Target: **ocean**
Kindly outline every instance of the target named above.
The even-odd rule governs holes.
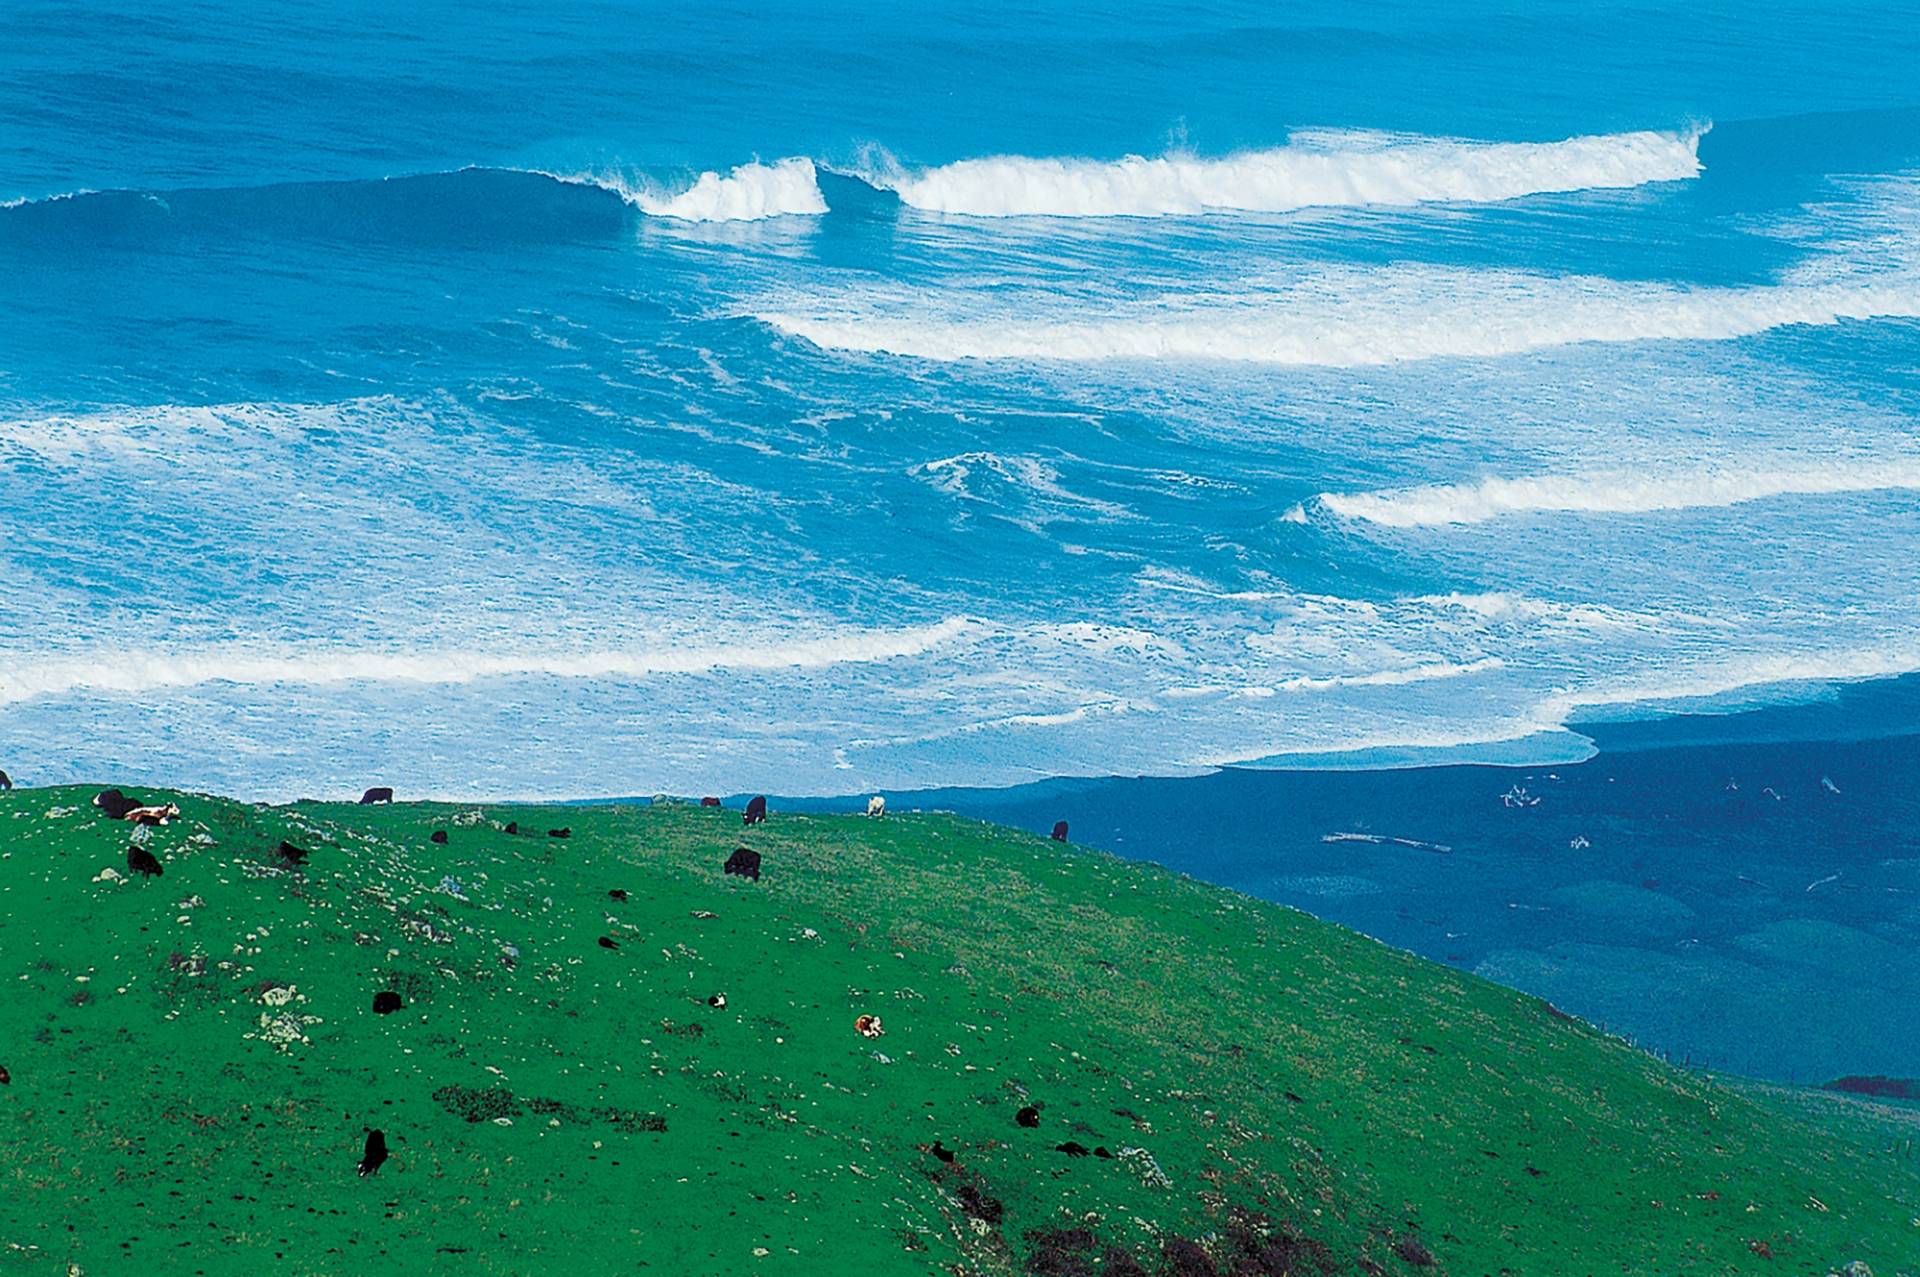
[[[118,779],[276,799],[391,784],[405,796],[567,797],[662,792],[832,794],[1250,767],[1488,760],[1549,767],[1591,755],[1591,720],[1795,700],[1826,683],[1920,670],[1920,7],[1907,3],[1043,6],[455,4],[11,3],[0,77],[0,762],[21,782]]]

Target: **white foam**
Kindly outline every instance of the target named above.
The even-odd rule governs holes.
[[[604,188],[649,215],[695,222],[757,221],[779,216],[824,214],[829,210],[818,184],[815,165],[807,157],[789,157],[770,164],[755,162],[738,165],[725,174],[715,171],[703,172],[688,189],[666,192],[649,183],[618,174],[598,173],[572,175],[550,174],[559,180]]]
[[[663,675],[823,668],[844,664],[872,663],[915,656],[978,632],[979,622],[952,617],[934,625],[896,629],[848,630],[824,636],[703,647],[677,644],[584,651],[514,651],[491,653],[460,650],[388,651],[320,645],[217,645],[176,651],[154,650],[91,651],[66,657],[12,662],[0,668],[0,704],[74,693],[125,695],[214,684],[327,686],[355,683],[463,684],[490,678],[542,676],[571,679],[632,679]]]
[[[1920,459],[1864,458],[1841,461],[1807,461],[1771,468],[1719,468],[1650,475],[1642,471],[1612,471],[1510,478],[1488,477],[1472,483],[1350,494],[1322,493],[1313,504],[1338,517],[1402,528],[1473,524],[1511,515],[1548,512],[1559,513],[1631,514],[1704,507],[1723,507],[1784,496],[1825,495],[1900,489],[1920,489]]]
[[[822,348],[950,361],[1003,359],[1034,361],[1219,361],[1299,366],[1363,367],[1437,358],[1491,358],[1584,343],[1738,339],[1785,327],[1920,316],[1920,280],[1907,273],[1869,281],[1720,288],[1686,288],[1575,277],[1428,268],[1374,271],[1330,270],[1278,287],[1255,285],[1235,295],[1198,301],[1176,298],[1113,307],[1095,316],[1056,302],[1040,313],[987,309],[996,303],[976,297],[862,298],[758,313],[759,320]]]
[[[1194,215],[1219,211],[1275,212],[1313,206],[1370,205],[1401,206],[1433,201],[1494,202],[1540,193],[1623,187],[1693,178],[1699,173],[1698,134],[1642,131],[1538,143],[1499,143],[1347,133],[1302,134],[1286,146],[1209,159],[1182,153],[1150,158],[1132,154],[1116,160],[1006,156],[978,158],[911,172],[885,169],[865,175],[871,183],[895,191],[907,205],[924,210],[981,217],[1039,216],[1086,217]]]

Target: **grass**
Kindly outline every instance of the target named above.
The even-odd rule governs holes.
[[[791,816],[743,832],[738,813],[682,806],[547,809],[305,804],[271,808],[176,794],[183,818],[151,834],[165,876],[120,882],[130,830],[93,809],[90,788],[0,795],[0,1137],[0,1272],[322,1273],[1005,1274],[1822,1274],[1858,1259],[1880,1276],[1920,1272],[1920,1175],[1915,1111],[1716,1080],[1669,1067],[1527,997],[1296,913],[1164,872],[945,815]],[[368,1128],[383,1129],[393,1157],[369,1179],[354,1173]],[[722,874],[721,864],[742,843],[765,856],[759,883]],[[304,869],[285,869],[273,851],[284,838],[311,852]],[[395,1015],[371,1011],[382,990],[406,999]],[[884,1037],[854,1032],[861,1013],[880,1015]]]

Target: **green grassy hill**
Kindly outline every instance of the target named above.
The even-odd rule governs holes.
[[[184,818],[151,834],[164,876],[124,880],[129,829],[91,807],[92,788],[0,795],[0,1159],[0,1272],[176,1273],[1149,1274],[1819,1274],[1862,1260],[1879,1276],[1920,1272],[1920,1163],[1907,1159],[1914,1115],[1831,1097],[1742,1089],[1670,1068],[1524,997],[1292,912],[1158,871],[947,816],[796,817],[743,832],[737,812],[692,808],[261,807],[177,794]],[[392,1159],[365,1180],[355,1170],[369,1126],[384,1130]],[[722,862],[742,843],[765,857],[760,882],[722,874]],[[274,851],[283,838],[311,852],[305,869],[285,869]],[[881,1016],[883,1037],[855,1033],[860,1014]],[[405,999],[397,1014],[373,1013],[382,990]]]

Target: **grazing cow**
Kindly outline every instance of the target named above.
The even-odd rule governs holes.
[[[358,1175],[364,1178],[376,1173],[384,1162],[388,1159],[388,1151],[383,1131],[374,1128],[367,1134],[363,1156],[357,1167]]]
[[[566,839],[571,837],[571,827],[563,827],[548,830],[548,837],[555,839]]]
[[[390,787],[375,787],[367,789],[359,800],[360,805],[368,805],[380,803],[392,803],[394,799],[394,790]]]
[[[519,831],[517,821],[509,821],[504,828],[504,832],[510,835],[517,835]]]
[[[1090,1150],[1076,1141],[1069,1141],[1055,1147],[1057,1151],[1061,1152],[1071,1157],[1084,1157],[1089,1155]]]
[[[619,949],[618,943],[609,937],[603,936],[598,939],[599,946],[610,950]]]
[[[180,814],[177,805],[169,803],[164,805],[135,807],[127,811],[123,818],[136,824],[144,826],[165,825]]]
[[[0,1066],[0,1085],[5,1085],[10,1084],[11,1079],[8,1070],[4,1066]]]
[[[875,795],[868,800],[866,811],[867,816],[871,818],[883,817],[885,813],[886,802],[883,796]]]
[[[1039,1109],[1035,1106],[1029,1105],[1020,1109],[1016,1114],[1015,1120],[1018,1126],[1029,1129],[1036,1128],[1040,1125]]]
[[[758,852],[743,846],[736,849],[724,864],[724,872],[729,875],[738,875],[758,882],[761,874],[761,857]]]
[[[109,819],[118,820],[124,818],[127,813],[138,808],[142,805],[136,800],[129,798],[116,787],[102,791],[96,795],[93,802]]]
[[[138,845],[130,845],[127,854],[127,865],[130,872],[146,877],[161,876],[164,871],[160,862],[150,853]]]
[[[956,1159],[955,1152],[945,1147],[943,1141],[936,1140],[929,1150],[934,1157],[943,1163],[952,1164]]]
[[[756,796],[750,800],[743,814],[743,824],[748,826],[765,821],[767,816],[767,799],[763,796]]]
[[[379,1015],[388,1015],[401,1009],[403,1001],[400,995],[394,991],[382,991],[375,994],[372,1006],[373,1011]]]
[[[724,992],[719,992],[710,996],[708,1000],[708,1005],[713,1008],[718,1009],[724,1009],[727,1005],[727,998]]]
[[[276,849],[276,856],[289,867],[304,865],[309,855],[307,850],[294,845],[287,841],[282,840]]]
[[[434,830],[430,835],[430,842],[441,845],[447,844],[449,840],[449,836],[446,830]]]
[[[0,791],[11,791],[13,787],[13,783],[10,777],[4,770],[0,770]]]
[[[1068,821],[1062,820],[1055,823],[1051,835],[1051,840],[1065,844],[1068,840]]]
[[[879,1038],[884,1035],[880,1017],[870,1013],[862,1013],[856,1017],[854,1024],[855,1031],[862,1037],[870,1040]]]
[[[610,889],[608,893],[609,897],[617,901],[623,902],[629,899],[629,893],[624,889]]]
[[[718,797],[712,796],[701,797],[700,804],[701,808],[716,808],[722,805],[721,801]]]

